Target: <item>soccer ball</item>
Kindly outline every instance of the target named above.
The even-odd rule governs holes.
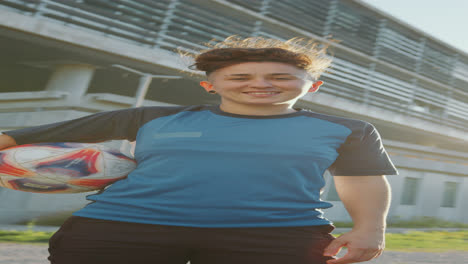
[[[0,151],[0,186],[19,191],[39,193],[72,193],[87,192],[102,189],[114,182],[126,177],[130,172],[136,168],[136,161],[126,156],[119,151],[98,144],[78,143],[47,143],[20,145]]]

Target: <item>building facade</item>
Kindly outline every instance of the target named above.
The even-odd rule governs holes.
[[[283,39],[298,37],[310,38],[329,44],[334,61],[330,70],[320,78],[325,82],[318,93],[306,95],[296,106],[318,112],[364,120],[373,123],[381,134],[385,147],[400,172],[399,176],[388,176],[392,189],[392,204],[388,220],[427,216],[451,221],[468,223],[468,55],[390,16],[359,1],[349,0],[157,0],[125,0],[111,1],[89,0],[3,0],[0,4],[0,131],[20,128],[76,118],[98,112],[132,107],[141,93],[145,75],[152,75],[152,80],[142,105],[182,105],[219,103],[217,96],[206,94],[198,84],[201,74],[187,69],[190,62],[177,54],[176,49],[192,52],[204,47],[200,44],[215,39],[220,40],[232,35],[269,37]],[[0,192],[0,223],[12,223],[59,211],[78,209],[86,204],[85,194],[61,195],[24,193],[3,188]],[[327,171],[323,199],[333,203],[334,207],[326,211],[332,221],[351,221],[334,188],[333,179]],[[118,147],[123,143],[116,141],[105,143]]]

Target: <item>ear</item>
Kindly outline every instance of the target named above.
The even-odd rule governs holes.
[[[213,84],[207,81],[202,81],[199,83],[208,93],[211,90],[213,90]]]
[[[309,92],[314,92],[318,91],[319,87],[323,84],[323,81],[315,81],[317,82],[313,83],[311,87],[308,91]]]

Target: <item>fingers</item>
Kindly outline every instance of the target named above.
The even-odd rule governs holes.
[[[324,249],[324,256],[333,256],[337,255],[340,251],[342,247],[346,245],[346,242],[342,240],[339,238],[338,238],[334,240]]]
[[[359,253],[349,251],[341,258],[336,259],[327,261],[326,263],[329,264],[345,264],[359,262],[357,261],[361,258],[361,254]]]
[[[326,264],[346,264],[367,261],[377,257],[383,252],[385,245],[383,234],[379,232],[372,232],[356,230],[353,230],[340,236],[330,243],[328,247],[325,248],[324,252],[324,256],[332,256],[337,254],[340,248],[344,246],[348,248],[348,252],[343,257],[336,259],[328,260]]]
[[[348,249],[348,251],[342,258],[331,260],[329,260],[325,263],[330,264],[346,264],[359,262],[366,261],[373,259],[381,255],[381,254],[383,250],[369,249],[363,250],[365,249]]]
[[[17,145],[17,144],[14,138],[5,134],[0,134],[0,149],[5,149],[9,147]]]

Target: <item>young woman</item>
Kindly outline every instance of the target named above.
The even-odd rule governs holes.
[[[312,44],[294,40],[285,42],[260,38],[229,38],[196,56],[194,67],[207,73],[207,80],[200,83],[205,91],[221,96],[221,104],[168,107],[146,107],[98,113],[74,120],[6,132],[0,139],[0,148],[20,144],[44,142],[97,142],[119,139],[136,140],[135,157],[139,165],[127,178],[119,181],[97,194],[87,196],[91,203],[74,213],[50,239],[50,261],[55,264],[94,263],[123,263],[206,264],[262,264],[344,264],[364,261],[380,256],[384,247],[385,219],[389,204],[389,186],[384,175],[397,173],[382,145],[378,132],[368,122],[317,113],[292,107],[304,94],[316,92],[323,82],[315,80],[330,63],[323,50]],[[332,206],[319,198],[325,184],[323,174],[328,169],[334,176],[337,191],[355,223],[353,230],[335,239],[330,234],[334,227],[321,211]],[[334,257],[344,245],[349,252],[341,258]]]

